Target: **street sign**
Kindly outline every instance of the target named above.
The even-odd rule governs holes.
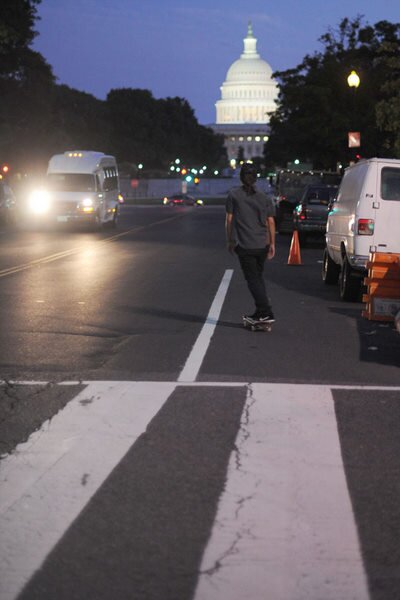
[[[360,132],[348,132],[348,146],[349,148],[360,147]]]

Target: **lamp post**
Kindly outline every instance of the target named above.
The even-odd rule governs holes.
[[[348,86],[353,89],[352,100],[352,126],[355,130],[356,112],[356,105],[355,100],[356,96],[356,92],[360,84],[360,78],[355,70],[352,70],[348,76],[347,79]],[[360,131],[348,131],[348,146],[351,150],[351,148],[360,148]]]

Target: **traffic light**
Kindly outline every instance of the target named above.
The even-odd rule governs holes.
[[[195,185],[198,185],[200,181],[201,180],[197,177],[195,177],[194,180]]]
[[[3,164],[1,169],[3,174],[5,175],[9,172],[9,168],[8,164]]]
[[[181,171],[181,175],[183,176],[187,175],[187,171],[188,172],[186,168],[182,168]]]

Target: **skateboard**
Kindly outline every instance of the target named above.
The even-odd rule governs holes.
[[[264,323],[258,322],[252,322],[245,318],[247,317],[243,317],[243,323],[244,327],[251,330],[252,331],[258,331],[271,332],[272,328],[273,322],[268,322]]]

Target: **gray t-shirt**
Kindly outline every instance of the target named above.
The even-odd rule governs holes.
[[[275,209],[272,199],[266,194],[255,187],[255,194],[248,194],[242,186],[231,189],[229,193],[226,202],[226,212],[233,215],[233,222],[236,242],[242,247],[248,249],[252,249],[263,248],[270,243],[270,233],[267,224],[267,218],[275,216]]]

